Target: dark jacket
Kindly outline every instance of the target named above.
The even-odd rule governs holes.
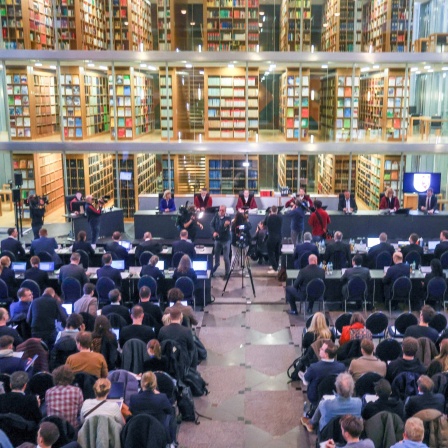
[[[291,219],[290,227],[292,231],[301,232],[303,232],[304,228],[305,210],[300,206],[299,206],[290,211],[285,214],[285,216],[289,216]]]
[[[405,408],[406,418],[411,417],[418,412],[425,409],[434,409],[438,410],[443,413],[445,406],[445,398],[443,394],[429,392],[427,393],[420,394],[408,397],[405,403]]]
[[[15,347],[24,341],[23,340],[22,338],[14,328],[7,326],[0,326],[0,337],[5,335],[10,336],[14,338],[14,344],[13,342],[14,347]]]
[[[293,285],[297,290],[301,299],[305,297],[306,289],[307,286],[310,281],[316,278],[321,278],[319,279],[325,280],[325,271],[317,265],[312,264],[307,266],[299,271],[299,273]]]
[[[367,286],[371,278],[370,271],[369,269],[364,267],[357,266],[355,267],[346,269],[346,270],[342,276],[341,279],[342,284],[345,284],[349,282],[352,278],[357,277],[361,277],[367,284]]]
[[[158,326],[157,331],[161,328],[162,324],[162,312],[161,308],[157,305],[153,303],[149,302],[141,302],[140,300],[139,304],[143,309],[145,316],[150,316],[151,320],[154,321],[156,328]]]
[[[338,207],[338,211],[343,211],[344,208],[346,208],[346,200],[344,195],[343,195],[339,197]],[[352,207],[353,211],[357,211],[358,207],[357,206],[356,201],[354,197],[350,196],[350,207],[351,209]]]
[[[411,251],[418,252],[422,258],[423,254],[423,248],[417,244],[411,243],[413,244],[406,245],[401,248],[401,251],[403,256],[403,260],[405,260],[406,257]]]
[[[435,343],[437,342],[438,336],[439,336],[437,331],[433,328],[428,326],[429,327],[418,325],[411,325],[411,326],[407,328],[405,332],[404,337],[413,337],[417,339],[421,338],[422,337],[426,337],[433,341]]]
[[[436,245],[434,252],[434,257],[440,259],[441,255],[445,252],[448,251],[448,240],[446,241],[442,241]]]
[[[230,217],[226,215],[221,218],[219,214],[220,213],[216,213],[212,220],[210,225],[213,234],[215,232],[219,234],[215,239],[216,241],[225,242],[230,241],[231,237],[231,231],[230,233],[231,225],[231,221]],[[228,222],[227,226],[223,225]]]
[[[173,255],[178,252],[182,252],[190,257],[190,259],[194,259],[196,255],[196,250],[195,252],[194,244],[188,241],[184,240],[179,240],[181,241],[176,241],[173,243],[172,250]]]
[[[122,281],[121,276],[121,275],[119,270],[114,268],[110,265],[104,265],[104,266],[97,270],[97,278],[99,279],[103,277],[106,277],[111,279],[115,284],[120,289]]]
[[[130,397],[130,404],[129,408],[133,415],[144,414],[149,414],[156,418],[163,424],[165,425],[166,417],[172,414],[172,406],[167,397],[164,393],[155,394],[154,391],[146,390],[142,391]]]
[[[57,264],[61,264],[61,260],[54,250],[58,248],[55,238],[41,237],[32,241],[30,249],[30,255],[32,256],[37,255],[42,252],[48,252],[52,257],[53,261]]]
[[[149,241],[144,241],[137,246],[135,252],[135,259],[138,260],[143,252],[148,251],[155,255],[159,254],[162,250],[162,244],[154,240],[147,240]]]
[[[32,334],[37,333],[51,333],[56,331],[55,322],[57,320],[61,321],[65,328],[66,319],[61,313],[56,300],[52,297],[48,295],[42,295],[40,298],[34,299],[29,309],[27,319],[31,326]]]
[[[126,342],[131,339],[138,339],[146,344],[152,339],[156,338],[155,332],[152,328],[146,325],[135,325],[131,324],[121,329],[119,339],[120,347],[123,347]]]
[[[383,283],[387,285],[388,284],[392,286],[395,281],[399,278],[403,276],[410,278],[410,266],[404,263],[399,263],[397,264],[392,266],[387,270],[386,274],[383,279]]]
[[[316,245],[310,242],[303,242],[305,243],[297,244],[295,247],[293,256],[294,260],[294,268],[299,270],[300,266],[299,265],[302,255],[308,252],[318,256],[318,249]]]
[[[84,284],[88,282],[88,278],[82,266],[71,263],[70,264],[62,266],[59,273],[59,283],[61,284],[67,278],[73,278],[79,281],[82,287]]]
[[[397,414],[388,412],[382,411],[365,422],[365,435],[374,442],[375,447],[390,447],[399,441],[403,439],[404,424],[400,417]]]
[[[268,233],[268,239],[281,240],[282,230],[282,216],[277,214],[270,214],[266,219],[266,226]]]
[[[93,257],[95,254],[95,252],[91,245],[91,244],[86,241],[75,241],[72,247],[72,252],[76,252],[78,250],[82,250],[87,253],[89,257]]]
[[[37,400],[35,395],[28,395],[18,392],[10,392],[5,394],[0,394],[0,414],[10,413],[17,414],[29,421],[33,421],[37,423],[42,419]]]
[[[102,315],[106,315],[107,316],[109,314],[114,313],[119,315],[125,319],[126,323],[130,324],[131,322],[130,313],[128,308],[122,305],[109,304],[109,305],[104,306],[101,311]]]
[[[146,265],[144,267],[143,265],[140,273],[140,277],[146,276],[150,276],[152,277],[158,282],[164,279],[165,277],[164,273],[158,268],[156,266]]]
[[[5,373],[10,375],[16,371],[24,371],[26,366],[26,362],[24,359],[18,358],[11,356],[4,356],[0,356],[0,373]]]
[[[25,257],[25,251],[21,243],[16,239],[12,237],[9,237],[3,240],[2,240],[0,244],[2,252],[7,250],[8,251],[12,252],[15,256],[17,260],[18,260]]]
[[[192,360],[195,352],[195,348],[191,329],[190,329],[179,324],[170,323],[172,324],[162,327],[159,333],[158,338],[161,343],[165,340],[171,339],[177,342],[181,347],[184,353],[188,354],[190,360]]]
[[[390,362],[387,367],[386,379],[391,383],[395,378],[399,374],[403,372],[414,372],[422,374],[425,374],[426,370],[425,366],[417,359],[410,360],[406,360],[401,357]]]
[[[14,271],[10,268],[5,266],[2,271],[0,275],[0,278],[5,282],[8,287],[8,291],[10,296],[15,296],[17,291],[17,280],[16,280]]]
[[[192,280],[194,285],[196,285],[197,279],[197,275],[195,271],[191,268],[185,273],[180,273],[176,268],[173,274],[173,280],[175,281],[179,278],[184,277],[188,277]]]
[[[125,263],[127,267],[128,258],[128,254],[127,250],[116,241],[112,241],[112,242],[107,243],[105,248],[106,252],[109,252],[115,254],[118,260],[125,260]]]
[[[387,411],[398,415],[403,421],[405,420],[404,409],[404,403],[399,399],[394,397],[384,398],[379,397],[375,402],[371,402],[367,403],[362,411],[362,416],[365,421],[369,419],[380,412]]]
[[[438,210],[438,204],[437,197],[436,195],[432,195],[429,200],[429,207],[427,211],[431,210],[434,211],[434,210]],[[421,210],[421,206],[426,208],[427,200],[427,195],[419,195],[418,205],[418,209]]]
[[[342,242],[343,241],[335,241],[327,245],[326,250],[324,256],[324,260],[327,262],[331,262],[336,265],[335,267],[336,269],[340,268],[344,268],[350,266],[351,256],[350,245]],[[336,253],[342,253],[343,255],[341,259],[336,259]],[[339,268],[339,263],[341,264]]]
[[[41,290],[42,291],[46,289],[48,287],[49,283],[49,277],[47,272],[42,270],[37,267],[30,267],[32,268],[26,270],[24,277],[26,279],[34,280],[39,286]]]
[[[376,259],[379,254],[383,252],[388,252],[392,256],[395,251],[394,247],[390,244],[386,242],[382,242],[378,244],[369,249],[369,250],[366,257],[368,267],[371,269],[375,269],[376,267]]]

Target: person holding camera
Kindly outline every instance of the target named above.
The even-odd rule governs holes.
[[[214,245],[214,264],[212,272],[212,276],[216,271],[220,264],[221,251],[223,254],[225,269],[225,277],[230,273],[230,245],[231,241],[230,226],[231,222],[230,218],[226,213],[226,205],[220,205],[218,213],[214,217],[211,223],[211,229],[213,233]]]
[[[250,232],[251,224],[248,220],[248,215],[241,212],[237,212],[232,222],[231,227],[231,232],[232,236],[231,241],[232,246],[233,260],[242,248],[246,252],[250,244],[251,238]]]
[[[104,205],[104,201],[100,198],[97,202],[97,208],[94,203],[93,196],[89,195],[85,197],[86,205],[86,213],[88,222],[90,226],[92,235],[91,242],[92,244],[96,244],[99,235],[100,227],[100,221],[102,210]]]
[[[31,195],[28,199],[30,209],[31,225],[34,236],[34,239],[38,239],[40,230],[43,226],[44,222],[45,210],[45,202],[44,198],[35,195]]]
[[[282,241],[282,217],[278,213],[278,207],[273,204],[269,215],[266,219],[266,225],[268,233],[267,247],[269,259],[271,265],[271,269],[267,272],[270,274],[277,273],[279,266],[280,260],[280,256]]]
[[[196,208],[193,204],[187,208],[181,208],[178,223],[179,230],[185,229],[188,233],[188,237],[192,242],[195,240],[198,227],[201,231],[203,229],[203,225],[198,221],[196,215]]]

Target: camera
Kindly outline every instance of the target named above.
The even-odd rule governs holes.
[[[40,201],[43,201],[44,204],[47,205],[49,204],[49,200],[47,196],[45,195],[43,196],[31,195],[24,201],[25,205],[32,207],[36,207],[40,206]]]
[[[250,236],[246,230],[246,226],[244,223],[243,225],[239,225],[237,228],[236,235],[236,246],[240,248],[247,248],[250,244]]]
[[[98,205],[100,202],[102,206],[103,205],[110,200],[110,196],[108,195],[106,195],[99,198],[93,198],[93,201],[95,205]]]

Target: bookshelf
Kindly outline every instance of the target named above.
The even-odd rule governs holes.
[[[245,182],[246,176],[245,172],[246,168],[243,164],[247,159],[243,156],[223,156],[217,160],[214,156],[206,156],[206,179],[209,179],[208,187],[210,194],[237,194],[247,186]],[[249,156],[248,179],[248,189],[252,191],[259,191],[259,165],[258,156]]]
[[[116,92],[115,92],[117,104],[116,105],[117,117],[114,116],[115,112],[113,105],[114,99],[114,91],[112,75],[109,75],[109,85],[110,111],[111,119],[110,123],[111,131],[111,138],[114,139],[116,132],[118,140],[131,140],[154,130],[153,82],[152,77],[131,67],[129,69],[121,70],[116,70],[115,74]]]
[[[287,140],[299,140],[299,131],[301,141],[309,141],[309,125],[310,109],[309,105],[310,99],[310,70],[302,70],[301,77],[299,70],[293,70],[289,69],[281,75],[281,101],[280,126],[284,135]]]
[[[362,36],[362,50],[367,52],[371,50],[374,52],[402,52],[407,51],[408,41],[408,27],[412,27],[413,3],[411,0],[369,0],[363,5],[362,18],[363,16],[362,27],[363,31]],[[411,39],[412,42],[412,33],[410,33]]]
[[[259,0],[207,0],[204,9],[204,48],[208,51],[257,51],[259,47]]]
[[[280,51],[310,51],[311,47],[311,0],[282,0],[280,14]],[[300,40],[302,36],[304,40]]]
[[[108,96],[108,75],[102,72],[86,71],[84,73],[84,91],[86,136],[90,137],[110,131],[109,99]]]
[[[174,120],[173,110],[175,110],[173,103],[176,97],[173,95],[173,91],[177,86],[177,77],[174,71],[170,70],[168,74],[164,73],[160,73],[159,78],[160,106],[161,134],[162,139],[173,138],[177,135],[177,120]]]
[[[399,171],[400,157],[389,155],[375,155],[359,154],[358,159],[356,177],[356,192],[359,199],[369,208],[374,209],[378,209],[380,200],[380,193],[384,192],[386,188],[391,187],[398,193],[399,187]]]
[[[444,53],[448,52],[448,33],[434,33],[436,34],[431,34],[429,37],[429,51],[431,52]]]
[[[34,158],[33,154],[15,154],[13,153],[12,157],[13,167],[14,173],[21,173],[23,183],[21,189],[21,195],[22,199],[27,199],[30,194],[36,194],[36,186],[34,164]],[[29,218],[29,211],[28,216]]]
[[[248,125],[248,137],[250,141],[254,141],[258,134],[259,127],[258,70],[249,70],[248,82],[246,86],[245,69],[214,69],[210,68],[204,70],[204,84],[207,88],[204,97],[206,122],[205,127],[205,137],[210,140],[246,140],[246,121]],[[246,104],[248,108],[246,117]],[[246,93],[248,98],[246,103]]]
[[[176,49],[175,37],[175,33],[170,32],[176,29],[175,24],[175,15],[171,14],[174,10],[174,2],[167,0],[157,0],[157,20],[158,42],[158,47],[159,51],[171,51]]]
[[[149,51],[153,49],[152,29],[151,20],[151,5],[149,0],[112,0],[112,12],[109,8],[109,2],[106,2],[106,22],[112,13],[113,29],[113,45],[110,44],[109,35],[107,32],[109,48],[116,50],[145,51]]]
[[[328,0],[325,4],[323,19],[324,26],[321,41],[322,51],[333,52],[357,52],[361,51],[362,17],[362,1],[355,2],[351,0]]]
[[[174,163],[173,156],[171,156],[169,165],[170,169],[168,169],[168,157],[164,155],[162,162],[162,172],[163,188],[164,192],[166,190],[174,191],[175,187],[174,188],[175,183],[174,178]],[[169,182],[169,173],[171,178],[171,182]],[[170,170],[170,174],[169,171]]]
[[[168,182],[168,160],[167,156],[164,156],[162,161],[163,171],[163,190],[170,189],[176,194],[190,194],[199,192],[200,188],[207,185],[206,168],[206,157],[195,154],[183,154],[181,155],[171,155],[171,178],[172,180],[170,188]]]
[[[288,186],[292,192],[298,192],[299,188],[303,188],[306,190],[308,185],[309,177],[308,156],[300,156],[300,180],[298,183],[298,157],[292,155],[278,154],[278,184],[282,186]]]
[[[360,83],[359,70],[356,70],[354,77],[351,70],[336,69],[321,79],[320,104],[321,138],[325,141],[349,141],[357,138]]]
[[[348,189],[349,179],[351,174],[351,191],[355,192],[357,180],[356,176],[357,156],[352,157],[352,170],[350,174],[349,169],[349,156],[343,155],[322,154],[318,156],[318,193],[323,194],[338,194]]]
[[[368,137],[372,140],[380,139],[391,141],[396,141],[407,140],[408,113],[409,83],[406,83],[405,74],[405,70],[389,70],[388,72],[368,73],[361,76],[361,91],[359,116],[360,126],[369,133]]]

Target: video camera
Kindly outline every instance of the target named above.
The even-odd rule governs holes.
[[[47,196],[46,195],[40,196],[35,195],[31,195],[26,199],[24,201],[25,205],[31,207],[38,207],[40,204],[41,199],[43,201],[45,205],[48,205],[49,204],[49,200]]]
[[[250,244],[250,235],[247,231],[246,225],[244,224],[237,226],[235,230],[236,240],[236,246],[240,248],[247,248]]]
[[[105,195],[99,198],[92,198],[93,203],[96,205],[98,205],[100,202],[102,206],[110,200],[110,195]]]

